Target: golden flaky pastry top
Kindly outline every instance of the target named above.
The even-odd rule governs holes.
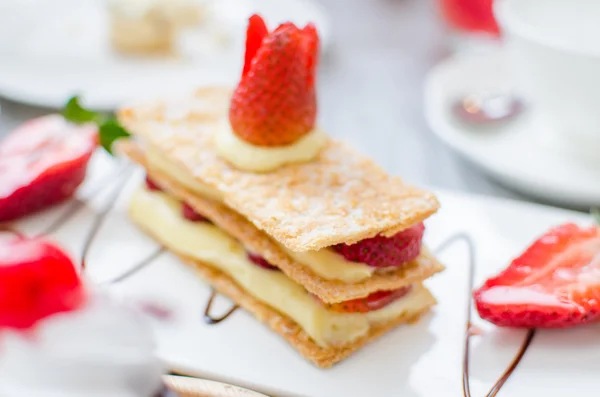
[[[351,243],[380,234],[388,236],[422,221],[437,211],[439,204],[434,194],[405,184],[400,178],[390,176],[372,161],[341,142],[331,140],[316,159],[308,163],[288,165],[268,173],[260,174],[237,170],[218,156],[214,147],[213,138],[217,126],[226,117],[231,90],[223,88],[200,89],[187,98],[159,101],[124,108],[118,114],[119,120],[133,135],[142,138],[142,142],[160,150],[164,156],[187,171],[198,180],[221,191],[226,204],[244,216],[256,226],[293,251],[315,250],[340,243]]]

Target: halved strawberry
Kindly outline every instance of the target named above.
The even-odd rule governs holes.
[[[210,222],[207,218],[200,214],[195,211],[191,206],[184,202],[182,206],[182,216],[186,219],[193,222]]]
[[[340,244],[330,247],[350,261],[364,263],[370,266],[377,267],[394,267],[401,266],[417,258],[420,253],[425,228],[422,223],[402,231],[391,237],[376,236],[372,238],[365,239],[353,244]]]
[[[162,191],[162,188],[155,183],[149,176],[146,176],[145,181],[146,188],[151,191]]]
[[[39,321],[54,314],[76,310],[85,302],[85,293],[82,282],[71,259],[57,246],[46,240],[38,238],[34,239],[18,238],[0,238],[0,329],[7,328],[21,330],[31,328]]]
[[[600,229],[596,227],[581,228],[574,224],[566,224],[550,230],[536,241],[519,257],[513,260],[509,267],[497,276],[487,280],[483,286],[474,292],[474,296],[476,307],[481,317],[499,326],[533,328],[557,328],[574,326],[600,320]]]
[[[279,270],[277,266],[272,265],[265,259],[261,256],[260,255],[249,252],[247,252],[247,256],[249,260],[260,267],[264,268],[268,270]]]
[[[65,121],[61,116],[51,115],[32,120],[17,128],[0,143],[0,222],[18,218],[60,202],[72,196],[85,177],[88,162],[97,144],[97,128],[91,125],[77,126]]]
[[[319,300],[328,310],[339,312],[354,313],[364,313],[380,309],[405,296],[412,291],[412,286],[407,286],[405,287],[391,291],[379,291],[371,294],[364,298],[357,299],[333,304],[326,304]]]
[[[273,32],[268,33],[264,22],[259,15],[251,16],[247,33],[245,63],[241,80],[232,97],[229,114],[229,119],[233,132],[242,139],[252,144],[260,146],[281,146],[291,144],[314,128],[317,109],[315,87],[315,76],[318,59],[319,38],[315,27],[311,23],[302,29],[289,22],[281,25]]]

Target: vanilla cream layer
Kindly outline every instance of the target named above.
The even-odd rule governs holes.
[[[375,268],[362,263],[352,262],[347,260],[341,255],[327,248],[316,251],[300,252],[293,252],[280,245],[280,247],[285,251],[294,259],[310,268],[314,273],[327,280],[339,280],[348,283],[352,283],[359,282],[372,276]],[[191,191],[199,195],[213,199],[218,201],[222,201],[222,196],[219,191],[207,185],[197,181],[183,169],[167,159],[157,150],[148,146],[145,150],[150,169],[155,169],[167,175]]]
[[[200,182],[193,178],[187,171],[170,161],[156,149],[148,145],[144,150],[150,169],[155,169],[166,174],[172,179],[184,186],[187,189],[201,196],[206,197],[221,202],[223,201],[223,196],[218,190],[206,184]]]
[[[292,319],[301,326],[310,337],[321,346],[344,345],[368,333],[372,324],[385,323],[404,314],[415,314],[432,304],[435,298],[420,284],[415,284],[411,292],[405,297],[396,301],[381,309],[367,313],[340,313],[327,310],[302,287],[288,278],[281,272],[264,269],[250,262],[242,245],[223,231],[210,223],[188,221],[181,216],[181,204],[176,200],[163,193],[139,189],[133,196],[130,206],[130,213],[133,220],[156,237],[165,246],[170,250],[196,259],[211,265],[226,273],[250,294]]]
[[[216,131],[215,142],[218,154],[237,168],[245,171],[256,172],[264,172],[271,171],[287,164],[306,162],[315,158],[327,142],[327,136],[323,131],[316,129],[289,145],[273,147],[262,147],[251,144],[239,138],[232,130],[228,122],[223,122]]]

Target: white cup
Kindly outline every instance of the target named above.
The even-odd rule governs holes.
[[[504,35],[505,43],[513,68],[518,90],[531,104],[545,126],[544,130],[554,134],[555,141],[570,152],[600,162],[600,0],[496,0],[494,11]]]

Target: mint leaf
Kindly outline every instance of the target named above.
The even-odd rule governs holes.
[[[72,96],[68,101],[64,107],[61,113],[65,119],[78,124],[83,123],[89,122],[100,123],[104,119],[103,115],[97,112],[91,111],[84,108],[80,105],[78,96]]]
[[[99,140],[102,147],[108,152],[112,155],[112,146],[115,141],[121,138],[128,137],[131,135],[123,126],[122,127],[116,119],[112,118],[105,121],[99,125]]]
[[[78,96],[74,96],[68,100],[61,113],[65,119],[77,124],[88,123],[95,123],[98,127],[98,133],[100,145],[109,153],[112,155],[112,146],[115,141],[121,138],[130,136],[129,132],[114,118],[101,113],[86,109],[80,105]]]
[[[596,224],[596,225],[600,226],[600,208],[596,208],[591,208],[590,212]]]

